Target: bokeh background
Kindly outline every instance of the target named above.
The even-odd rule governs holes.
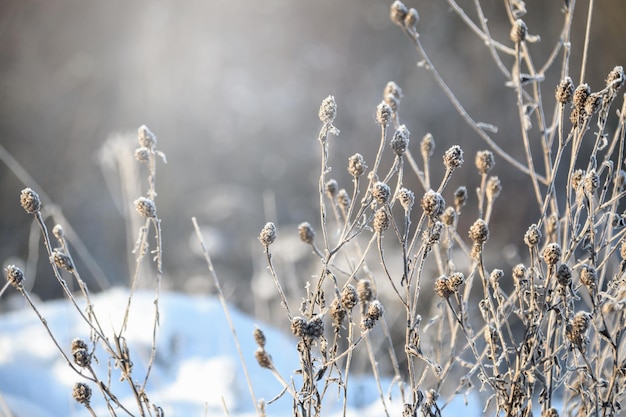
[[[309,249],[298,243],[296,225],[304,220],[318,226],[317,183],[319,174],[318,107],[324,96],[335,95],[339,108],[336,123],[342,134],[331,145],[332,176],[344,187],[351,186],[345,167],[348,157],[358,151],[371,161],[378,145],[379,130],[373,117],[386,83],[394,79],[405,92],[399,115],[412,133],[411,147],[417,157],[420,138],[430,131],[436,140],[434,178],[441,176],[440,155],[451,145],[460,144],[466,152],[466,164],[447,189],[447,199],[458,185],[466,185],[472,194],[479,181],[472,163],[474,151],[487,147],[464,123],[427,71],[415,64],[419,59],[409,40],[388,20],[390,1],[368,0],[255,0],[165,1],[5,0],[0,3],[0,143],[36,183],[28,183],[7,165],[7,153],[0,164],[0,260],[26,265],[31,290],[43,299],[60,296],[29,216],[19,207],[19,190],[30,185],[44,197],[44,203],[60,212],[102,270],[101,274],[83,256],[74,255],[84,278],[95,292],[100,286],[129,283],[132,237],[128,227],[133,221],[131,202],[145,187],[145,172],[138,170],[124,138],[135,138],[137,128],[144,123],[158,136],[158,148],[166,154],[168,163],[157,166],[158,213],[163,222],[166,286],[180,290],[211,293],[205,265],[198,255],[190,217],[195,216],[204,228],[218,272],[231,299],[250,312],[249,293],[265,264],[256,238],[265,221],[275,221],[285,242],[282,250],[291,256],[293,281],[305,282],[309,272],[296,266]],[[419,33],[435,65],[474,119],[499,126],[493,138],[517,158],[524,158],[514,94],[489,58],[488,51],[442,0],[406,1],[420,13]],[[615,65],[626,64],[626,50],[623,45],[626,6],[622,0],[596,1],[586,79],[594,91],[603,88],[606,75]],[[504,188],[491,229],[501,245],[521,243],[521,234],[537,217],[536,207],[531,203],[528,180],[498,158],[494,174],[500,177]],[[542,42],[530,45],[538,67],[558,39],[562,23],[563,0],[527,0],[529,32],[542,35]],[[493,37],[510,46],[509,27],[501,2],[483,2]],[[587,3],[579,0],[572,39],[572,77],[578,82]],[[554,88],[558,81],[558,70],[547,74],[543,92],[551,118]],[[474,221],[475,200],[467,208],[466,225]],[[471,1],[457,1],[474,18]],[[416,182],[409,177],[406,182],[421,195]]]

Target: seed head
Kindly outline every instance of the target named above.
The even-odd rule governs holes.
[[[321,104],[318,115],[321,121],[325,124],[332,124],[336,116],[337,111],[337,107],[334,96],[330,95],[324,99]]]
[[[349,284],[343,288],[341,295],[341,303],[345,309],[350,310],[357,304],[358,300],[357,291],[353,285]]]
[[[474,223],[469,230],[469,236],[472,241],[476,244],[482,245],[488,240],[489,236],[489,230],[487,224],[484,220],[479,218]]]
[[[404,208],[406,212],[410,211],[414,203],[414,193],[410,190],[406,188],[403,187],[398,190],[397,196],[398,200],[403,208]]]
[[[620,255],[622,259],[626,261],[626,241],[624,241],[621,246],[620,249]]]
[[[358,299],[361,304],[366,304],[373,299],[373,292],[370,280],[365,279],[361,279],[357,284],[356,292],[357,290]]]
[[[64,240],[65,235],[62,227],[60,224],[56,224],[53,228],[52,232],[56,239],[60,241]]]
[[[464,274],[460,272],[453,272],[448,278],[448,286],[451,291],[457,292],[462,284],[464,283],[465,279]]]
[[[517,19],[513,24],[511,29],[510,36],[511,40],[516,43],[520,43],[525,41],[528,33],[528,29],[526,24],[522,19]]]
[[[255,342],[260,348],[264,348],[264,347],[266,343],[266,338],[262,330],[257,327],[255,327],[253,334]]]
[[[83,348],[72,349],[72,354],[74,362],[74,363],[80,367],[86,367],[90,366],[91,362],[91,356],[89,353],[87,349]]]
[[[560,259],[562,254],[560,245],[556,243],[549,243],[545,248],[543,252],[543,259],[546,264],[553,266],[557,264]]]
[[[446,151],[443,157],[444,166],[449,170],[453,170],[461,166],[464,161],[463,156],[463,152],[460,146],[454,145]]]
[[[450,289],[448,278],[445,276],[439,276],[435,281],[435,292],[440,298],[446,299],[453,295],[454,291]]]
[[[495,200],[499,195],[502,189],[502,186],[498,176],[491,176],[488,180],[486,186],[486,195],[488,200],[491,201]]]
[[[72,340],[71,345],[71,352],[81,349],[87,350],[88,346],[84,340],[79,338],[76,338]]]
[[[20,202],[22,207],[27,213],[31,214],[35,214],[39,212],[41,208],[41,203],[40,199],[38,195],[35,191],[30,188],[26,188],[21,191]]]
[[[624,70],[622,66],[616,66],[608,75],[606,82],[606,86],[614,90],[620,89],[624,84],[626,78],[625,75]]]
[[[389,215],[385,207],[381,207],[376,211],[374,216],[373,225],[374,231],[380,234],[389,227],[390,223]]]
[[[454,198],[455,206],[457,212],[460,212],[460,208],[464,206],[467,202],[468,197],[467,188],[464,186],[460,186],[455,192]]]
[[[491,273],[489,277],[490,282],[491,282],[493,286],[497,285],[504,275],[504,271],[500,269],[494,269]]]
[[[582,183],[585,175],[584,171],[581,169],[576,169],[572,175],[571,183],[574,191],[577,191],[579,187]]]
[[[396,0],[391,4],[390,17],[391,21],[397,25],[403,28],[405,24],[405,20],[408,10],[404,3],[398,0]]]
[[[524,279],[526,277],[527,269],[524,265],[520,263],[513,268],[512,272],[514,279],[519,281],[520,280]]]
[[[404,25],[407,30],[414,31],[416,30],[416,24],[417,24],[419,20],[419,16],[417,10],[414,8],[410,8],[407,13],[404,19]]]
[[[338,184],[336,180],[335,179],[331,179],[326,182],[325,186],[325,190],[326,194],[330,199],[334,198],[338,190]]]
[[[542,236],[542,234],[540,230],[536,224],[532,224],[524,235],[524,241],[526,245],[530,248],[537,246]]]
[[[584,83],[575,88],[573,99],[573,103],[576,107],[578,109],[582,111],[584,109],[586,101],[591,92],[589,85]]]
[[[255,357],[260,367],[267,369],[271,369],[273,367],[272,360],[270,356],[265,350],[263,347],[259,347],[255,352]]]
[[[453,207],[449,206],[444,210],[444,212],[441,217],[442,223],[447,226],[453,226],[456,219],[456,212]]]
[[[427,133],[422,139],[420,143],[420,147],[423,159],[428,160],[433,155],[435,148],[435,142],[433,137],[431,133]]]
[[[14,265],[8,265],[6,268],[6,272],[7,280],[13,288],[19,289],[23,287],[24,275],[21,269]]]
[[[592,266],[585,264],[581,265],[580,274],[579,278],[581,283],[586,286],[590,290],[595,289],[597,280],[597,273],[596,269]]]
[[[362,155],[358,153],[348,158],[348,172],[355,178],[360,176],[364,174],[364,173],[367,168],[367,166]]]
[[[384,314],[384,310],[382,304],[377,300],[373,300],[368,307],[366,315],[363,318],[360,325],[362,330],[369,330],[373,328],[375,324],[380,318]]]
[[[571,283],[572,274],[570,268],[564,263],[560,265],[559,266],[557,270],[557,281],[560,285],[564,287],[568,287]]]
[[[70,257],[63,253],[61,249],[55,248],[53,251],[52,257],[55,264],[58,268],[63,269],[70,272],[74,270],[74,266]]]
[[[154,202],[150,199],[144,197],[140,197],[133,202],[137,211],[142,217],[151,218],[156,218],[156,206]]]
[[[392,149],[397,156],[402,156],[405,152],[408,146],[409,142],[410,132],[403,123],[395,132],[391,140],[390,145]]]
[[[86,383],[79,382],[74,385],[72,395],[75,400],[79,403],[85,405],[89,405],[91,397],[92,392],[90,388]]]
[[[376,121],[382,126],[388,126],[390,123],[393,111],[389,105],[383,101],[377,106]]]
[[[293,334],[297,337],[301,338],[305,336],[306,332],[306,329],[308,324],[306,319],[300,316],[294,316],[291,322],[291,330]]]
[[[594,169],[592,169],[585,175],[583,185],[583,190],[590,196],[596,192],[599,187],[599,177]]]
[[[330,315],[332,319],[333,326],[337,332],[340,328],[346,316],[347,312],[345,308],[342,305],[339,299],[335,298],[331,304],[330,309]]]
[[[337,195],[336,201],[340,208],[346,213],[351,203],[351,199],[348,193],[345,189],[340,189]]]
[[[312,226],[307,222],[302,222],[298,227],[299,236],[302,241],[306,243],[311,244],[314,242],[315,236],[315,232]]]
[[[480,174],[484,175],[491,171],[495,165],[495,160],[494,156],[492,152],[488,150],[484,150],[477,152],[475,160],[475,164]]]
[[[320,315],[315,315],[309,322],[306,327],[306,336],[310,339],[316,339],[322,336],[324,332],[324,326],[323,317]]]
[[[552,407],[552,408],[547,409],[541,416],[542,417],[559,417],[559,413],[558,413],[557,409]]]
[[[430,231],[430,233],[428,239],[428,245],[431,246],[438,242],[439,241],[441,237],[441,233],[443,229],[443,223],[439,221],[435,221]]]
[[[557,102],[563,105],[569,104],[572,100],[572,97],[574,93],[574,85],[572,79],[567,75],[559,84],[556,90],[555,95]]]
[[[259,237],[259,239],[264,246],[269,246],[276,240],[277,234],[276,225],[272,222],[267,222],[261,231]]]
[[[393,81],[389,81],[386,85],[382,95],[385,96],[385,97],[389,95],[393,96],[397,101],[400,101],[403,97],[402,89]]]
[[[157,141],[155,134],[145,125],[141,125],[138,130],[138,141],[141,146],[146,148],[151,149],[155,146]]]
[[[431,189],[426,192],[422,198],[421,202],[421,206],[425,214],[432,218],[437,218],[442,214],[445,209],[445,201],[441,195],[441,194]]]
[[[603,100],[602,94],[598,93],[591,93],[587,98],[585,102],[585,113],[590,116],[597,112],[600,107],[601,107]]]
[[[141,163],[145,163],[149,162],[150,158],[150,150],[147,148],[142,146],[136,149],[135,148],[134,156],[137,161]]]

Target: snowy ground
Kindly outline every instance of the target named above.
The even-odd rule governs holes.
[[[148,394],[153,402],[163,407],[166,416],[226,416],[224,403],[231,417],[254,416],[255,412],[231,332],[219,301],[213,298],[167,293],[160,296],[161,321],[158,332],[157,355],[148,387]],[[0,417],[10,416],[7,405],[14,417],[88,416],[85,409],[71,398],[72,387],[81,377],[72,371],[61,356],[34,312],[28,309],[15,311],[0,317]],[[133,308],[126,336],[135,361],[133,371],[136,378],[141,380],[150,353],[152,320],[154,308],[153,293],[138,293],[133,298]],[[280,393],[282,388],[269,371],[258,366],[254,357],[256,345],[251,334],[256,324],[255,320],[229,308],[251,378],[256,397],[270,400]],[[72,305],[64,301],[41,303],[40,310],[60,344],[68,353],[71,340],[78,337],[88,340],[88,329]],[[276,368],[288,380],[298,365],[295,339],[259,322],[267,338],[266,350],[271,354]],[[374,381],[351,377],[348,415],[364,417],[385,416]],[[128,294],[126,289],[114,289],[93,297],[100,323],[110,334],[119,329]],[[464,407],[462,398],[445,408],[443,415],[481,416],[480,407]],[[292,403],[286,395],[266,408],[269,416],[292,416]],[[117,381],[119,375],[113,374],[113,391],[133,410],[134,401],[128,394],[128,386]],[[108,365],[103,350],[98,349],[97,354],[100,363],[96,368],[105,381]],[[108,412],[94,389],[92,405],[99,416],[108,416]],[[392,401],[388,404],[391,415],[401,415],[397,392],[392,392]],[[341,415],[341,403],[324,405],[325,415]],[[385,390],[390,389],[389,381],[383,381]]]

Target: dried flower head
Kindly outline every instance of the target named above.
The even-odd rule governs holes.
[[[602,94],[598,93],[591,93],[587,98],[585,102],[585,113],[588,115],[592,115],[596,113],[602,105],[603,99]]]
[[[526,278],[527,269],[524,265],[520,263],[513,267],[512,273],[515,280],[519,281]]]
[[[555,95],[557,102],[563,105],[569,104],[572,100],[572,97],[574,93],[574,85],[570,76],[566,76],[559,84],[556,90]]]
[[[449,170],[453,170],[461,166],[464,161],[463,156],[463,152],[460,146],[454,145],[446,151],[443,157],[444,166]]]
[[[306,319],[300,316],[296,316],[292,318],[291,325],[291,330],[293,334],[297,337],[302,338],[305,336],[308,323]]]
[[[385,207],[382,207],[375,211],[374,217],[373,224],[374,231],[380,234],[389,227],[390,223],[389,214]]]
[[[549,243],[544,249],[542,254],[544,262],[549,265],[552,266],[556,265],[559,261],[562,253],[560,245],[557,243]]]
[[[386,183],[378,181],[379,182],[374,183],[372,187],[372,195],[377,202],[377,203],[382,205],[388,203],[390,198],[391,192],[390,187]]]
[[[614,90],[620,89],[624,84],[626,78],[625,75],[624,70],[622,66],[616,66],[608,75],[606,81],[606,86]]]
[[[63,241],[65,237],[64,231],[63,228],[60,224],[56,224],[53,228],[52,232],[56,239],[60,241]]]
[[[501,269],[495,269],[490,273],[489,280],[495,288],[496,285],[497,286],[500,281],[504,276],[504,271]]]
[[[385,127],[389,125],[391,121],[393,111],[389,105],[383,101],[377,106],[376,116],[376,120],[381,126]]]
[[[87,350],[88,349],[88,345],[87,344],[84,340],[79,338],[76,338],[72,340],[71,345],[71,352],[73,352],[79,349],[83,349]]]
[[[489,236],[489,231],[487,223],[482,219],[478,218],[469,229],[469,236],[472,241],[476,244],[482,245],[488,240]]]
[[[485,175],[492,170],[495,165],[495,160],[494,156],[492,152],[488,150],[477,151],[475,159],[475,164],[480,174]]]
[[[306,327],[305,334],[309,339],[316,339],[322,336],[324,332],[324,324],[322,315],[315,315],[309,322]]]
[[[331,179],[326,182],[325,187],[325,191],[326,195],[330,198],[334,198],[338,190],[338,184],[336,180],[335,179]]]
[[[561,286],[566,287],[570,286],[572,276],[570,268],[565,264],[564,263],[560,265],[559,266],[556,273],[557,279],[557,281]]]
[[[441,194],[431,189],[427,191],[424,195],[421,200],[421,206],[425,214],[432,218],[437,218],[442,214],[445,209],[445,201]]]
[[[6,272],[7,280],[11,286],[17,289],[22,288],[24,279],[24,275],[21,269],[14,265],[8,265],[5,270]]]
[[[315,232],[312,226],[308,222],[304,222],[299,224],[298,228],[299,236],[302,241],[306,243],[311,244],[314,242],[315,236]]]
[[[428,160],[433,154],[436,146],[432,133],[427,133],[422,139],[420,143],[420,148],[422,156],[424,160]]]
[[[347,284],[343,289],[341,295],[341,305],[348,310],[352,310],[357,303],[358,299],[357,291],[353,285]]]
[[[386,85],[383,91],[383,96],[387,96],[390,95],[394,97],[397,101],[400,101],[403,97],[402,89],[393,81],[389,81]]]
[[[590,290],[596,289],[597,276],[597,272],[594,267],[587,264],[582,264],[580,268],[580,273],[579,278],[581,283]]]
[[[396,129],[390,143],[392,149],[396,155],[401,156],[405,153],[409,143],[410,132],[403,123],[398,129]]]
[[[461,285],[465,282],[465,278],[463,273],[461,272],[453,272],[448,278],[448,286],[450,290],[457,293]]]
[[[143,125],[138,128],[138,141],[141,146],[146,148],[151,149],[155,146],[157,141],[155,134],[145,125]]]
[[[589,85],[584,83],[575,88],[573,99],[573,103],[578,110],[583,111],[586,103],[586,101],[591,92]]]
[[[552,407],[546,410],[542,413],[541,417],[559,417],[559,413],[558,413],[557,409]]]
[[[582,169],[578,169],[573,172],[571,180],[572,187],[574,191],[577,191],[580,185],[582,184],[585,173]]]
[[[454,291],[450,289],[448,278],[445,276],[439,276],[435,281],[434,287],[436,295],[444,299],[450,298],[449,297],[454,294]]]
[[[361,329],[365,331],[373,328],[375,324],[380,318],[384,313],[384,309],[382,305],[379,300],[373,300],[368,307],[366,314],[362,319],[361,324]]]
[[[86,383],[79,382],[74,385],[72,393],[74,400],[81,404],[85,405],[89,405],[92,393],[91,389]]]
[[[338,193],[337,194],[336,201],[339,207],[345,212],[347,212],[349,205],[350,207],[351,199],[348,193],[345,189],[340,189]]]
[[[586,333],[588,329],[592,316],[589,312],[578,312],[571,321],[566,327],[566,336],[571,343],[576,346],[583,351],[587,342]]]
[[[391,21],[397,25],[403,28],[405,24],[405,20],[408,10],[404,3],[399,0],[395,0],[391,5],[390,16]]]
[[[253,332],[254,339],[256,343],[260,348],[264,348],[264,347],[266,343],[266,338],[263,331],[257,327],[256,326]]]
[[[511,30],[510,35],[511,40],[516,43],[520,43],[525,41],[527,37],[528,33],[528,29],[526,23],[521,19],[516,19],[513,23]]]
[[[355,178],[360,176],[364,174],[364,173],[367,168],[367,166],[362,155],[358,153],[348,158],[348,172]]]
[[[150,150],[147,148],[142,146],[134,150],[134,156],[137,161],[141,163],[145,163],[149,162],[150,158]]]
[[[371,283],[368,279],[362,279],[358,281],[356,289],[359,302],[362,304],[366,304],[373,299],[373,291]]]
[[[488,180],[486,186],[486,196],[489,201],[493,201],[499,196],[502,189],[501,182],[497,176],[491,176]]]
[[[91,365],[91,356],[86,348],[77,348],[72,350],[72,354],[74,363],[80,367],[87,367]]]
[[[524,235],[524,241],[526,245],[530,248],[537,246],[542,236],[542,234],[539,228],[536,224],[532,224]]]
[[[273,366],[271,356],[267,353],[263,347],[259,347],[255,352],[255,357],[260,367],[267,369],[271,369]]]
[[[467,188],[464,186],[459,186],[455,192],[454,197],[454,204],[457,211],[458,212],[460,212],[460,208],[466,205],[468,197]]]
[[[74,270],[74,266],[70,257],[65,254],[60,248],[55,248],[52,253],[52,257],[53,261],[57,267],[65,270],[70,272]]]
[[[626,171],[620,169],[615,174],[614,181],[618,191],[623,191],[626,185]]]
[[[626,260],[626,241],[623,241],[620,248],[620,255],[622,259],[622,260]]]
[[[438,242],[439,241],[441,237],[441,233],[443,229],[443,223],[439,221],[435,221],[433,224],[428,237],[428,245],[431,246]]]
[[[260,232],[259,239],[263,245],[267,247],[273,243],[276,239],[277,235],[277,230],[275,224],[272,222],[267,222]]]
[[[338,331],[341,327],[344,320],[347,314],[346,309],[342,305],[339,299],[335,298],[331,304],[330,309],[330,314],[335,331]]]
[[[416,30],[416,26],[419,20],[419,15],[416,9],[414,8],[410,8],[407,13],[404,20],[404,25],[407,30],[414,31]]]
[[[456,218],[456,212],[454,208],[450,206],[448,206],[444,211],[444,212],[441,217],[442,223],[447,226],[453,226],[455,222]]]
[[[41,203],[40,199],[38,195],[35,191],[30,188],[26,188],[21,191],[20,202],[22,207],[27,213],[31,214],[35,214],[39,212],[41,208]]]
[[[594,169],[592,169],[585,175],[583,185],[583,189],[587,195],[591,196],[596,192],[599,187],[599,183],[600,181],[599,177]]]
[[[140,197],[134,201],[134,203],[136,210],[142,217],[151,218],[156,218],[156,205],[152,200],[145,197]]]
[[[334,96],[330,95],[324,99],[321,104],[318,115],[321,121],[325,124],[332,124],[336,117],[337,107],[336,102]]]
[[[406,212],[410,211],[414,203],[414,193],[410,190],[406,188],[403,187],[398,190],[397,195],[398,200],[403,208],[404,208]]]

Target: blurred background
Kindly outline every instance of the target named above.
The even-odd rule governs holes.
[[[128,224],[138,220],[130,203],[145,191],[146,175],[132,157],[138,127],[145,123],[157,136],[159,149],[167,155],[167,164],[157,165],[158,213],[163,225],[166,286],[183,291],[212,292],[205,265],[199,256],[190,218],[195,215],[203,227],[218,273],[231,300],[250,313],[249,296],[255,278],[266,269],[257,235],[266,221],[274,221],[284,242],[282,249],[291,266],[282,278],[304,283],[312,270],[297,267],[311,251],[297,240],[297,224],[306,220],[319,227],[317,184],[319,176],[318,110],[321,100],[331,93],[337,99],[339,138],[332,138],[330,166],[341,187],[352,186],[345,168],[348,157],[358,151],[372,162],[380,134],[373,115],[387,81],[396,81],[405,92],[399,115],[412,134],[410,146],[417,158],[420,139],[429,131],[435,138],[434,183],[442,176],[441,155],[451,145],[460,144],[466,152],[466,163],[448,187],[444,196],[449,202],[457,186],[466,185],[472,198],[479,179],[473,164],[475,151],[487,147],[464,123],[426,70],[415,65],[419,59],[410,41],[388,20],[390,1],[368,0],[319,1],[257,0],[164,1],[4,0],[0,5],[0,143],[7,151],[0,166],[0,260],[25,265],[31,290],[43,299],[60,296],[32,221],[19,206],[19,191],[28,185],[41,194],[45,204],[63,214],[78,267],[93,292],[110,285],[128,284],[132,271],[132,237]],[[487,50],[442,0],[406,1],[420,13],[419,32],[432,61],[473,118],[499,127],[492,137],[518,159],[524,159],[514,94],[491,60]],[[594,91],[603,88],[606,75],[615,65],[626,64],[623,36],[626,5],[620,0],[596,2],[586,80]],[[495,245],[522,244],[522,232],[537,219],[537,209],[527,197],[530,188],[527,178],[498,158],[493,174],[499,176],[504,186],[493,221]],[[543,41],[529,45],[539,68],[558,40],[563,18],[564,0],[527,0],[528,15],[524,17],[531,34],[540,34]],[[572,44],[571,76],[578,83],[587,1],[578,1]],[[486,2],[485,10],[494,38],[511,47],[509,24],[501,2]],[[546,75],[543,93],[549,118],[553,117],[553,91],[559,80],[559,66]],[[475,199],[470,202],[459,229],[464,231],[475,219]],[[16,175],[17,162],[35,182],[26,184],[24,173]],[[406,184],[422,196],[416,181],[408,174]],[[457,1],[475,19],[471,1]],[[94,267],[78,250],[91,254],[101,271]],[[13,157],[13,170],[6,163]]]

